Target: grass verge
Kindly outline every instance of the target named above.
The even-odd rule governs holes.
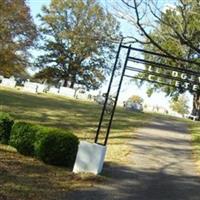
[[[200,173],[200,122],[198,121],[188,121],[189,131],[192,135],[192,142],[194,151],[194,155],[196,162],[197,160],[197,165],[199,173]]]

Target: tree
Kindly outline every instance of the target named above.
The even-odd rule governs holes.
[[[91,88],[96,89],[100,86],[106,75],[110,70],[110,66],[109,61],[113,58],[115,45],[112,43],[117,39],[119,26],[118,23],[112,15],[104,10],[98,2],[97,0],[52,0],[49,8],[43,6],[43,14],[39,16],[42,22],[42,26],[40,30],[42,35],[43,41],[40,47],[44,52],[44,55],[39,56],[38,61],[36,66],[43,68],[49,67],[52,69],[58,69],[59,71],[57,78],[64,80],[64,86],[74,87],[74,84],[80,84],[85,85],[88,89]]]
[[[36,39],[37,33],[36,27],[31,17],[29,7],[26,5],[25,0],[0,0],[0,58],[0,73],[5,76],[8,76],[16,74],[25,73],[25,68],[28,67],[30,54],[28,53],[28,49],[32,46],[35,39]]]
[[[177,0],[176,4],[164,6],[164,3],[168,3],[168,1],[161,3],[155,0],[121,0],[121,5],[116,8],[118,15],[132,23],[138,32],[138,33],[128,38],[133,40],[131,41],[140,45],[145,49],[151,50],[151,51],[164,54],[167,58],[163,58],[154,56],[150,56],[144,55],[145,58],[153,61],[160,62],[160,64],[169,64],[177,68],[191,69],[199,73],[200,71],[199,65],[192,64],[192,60],[200,63],[200,47],[199,43],[200,39],[200,5],[199,0]],[[176,97],[186,91],[183,87],[175,88],[162,85],[164,84],[151,83],[151,85],[148,92],[149,94],[156,90],[161,90],[172,97]],[[191,114],[200,116],[200,91],[194,92],[190,91],[194,97],[193,110]],[[190,65],[183,61],[183,60],[188,60]],[[182,59],[181,61],[177,59]]]
[[[190,113],[189,112],[188,99],[187,100],[186,96],[182,95],[177,99],[178,100],[172,99],[170,103],[170,108],[174,111],[182,115],[183,117],[185,113],[186,114]]]
[[[60,77],[60,70],[56,68],[48,67],[46,68],[45,68],[40,71],[34,75],[33,79],[43,81],[41,82],[45,82],[51,84],[57,84],[62,77]]]
[[[142,97],[135,95],[133,95],[127,99],[129,100],[127,101],[139,104],[142,104],[143,102],[144,101]]]

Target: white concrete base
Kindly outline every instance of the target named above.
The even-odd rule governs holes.
[[[78,152],[76,158],[75,164],[73,170],[73,172],[77,173],[82,172],[87,172],[95,174],[97,174],[101,173],[103,166],[105,156],[106,152],[106,146],[98,145],[100,144],[90,143],[85,141],[81,141],[79,145]]]

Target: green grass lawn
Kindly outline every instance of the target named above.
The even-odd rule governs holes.
[[[56,198],[60,200],[65,199],[66,193],[70,190],[87,187],[91,187],[97,182],[101,181],[102,177],[97,177],[82,175],[76,175],[72,174],[70,169],[56,167],[46,165],[34,158],[26,157],[21,155],[13,148],[4,145],[0,145],[0,199],[18,200],[37,199],[37,200],[44,199],[51,200]],[[8,112],[17,121],[25,121],[38,124],[66,129],[69,129],[81,139],[93,142],[94,140],[97,127],[102,107],[93,102],[85,101],[80,101],[63,97],[45,94],[34,94],[21,92],[15,89],[0,88],[0,111]],[[127,142],[131,139],[134,139],[134,132],[135,128],[140,127],[151,120],[151,115],[149,114],[128,112],[123,110],[123,108],[118,108],[116,112],[109,140],[106,161],[116,162],[122,164],[126,164],[128,161],[128,156],[131,151]],[[104,137],[102,132],[101,138]]]
[[[24,121],[55,127],[72,130],[74,134],[78,136],[81,140],[85,140],[93,142],[95,137],[97,127],[102,107],[93,102],[76,100],[63,97],[46,94],[34,94],[21,92],[14,89],[10,89],[0,88],[0,111],[8,112],[14,119]],[[148,123],[151,117],[151,114],[135,113],[126,111],[122,108],[118,108],[115,115],[108,145],[107,160],[112,161],[116,161],[125,160],[129,152],[129,148],[127,147],[126,142],[130,139],[135,138],[133,133],[136,127],[141,127],[144,123]],[[104,132],[102,132],[99,138],[104,138]]]
[[[192,135],[192,141],[193,145],[194,153],[195,160],[197,160],[197,163],[199,170],[200,173],[200,122],[198,121],[190,121],[188,122],[189,126],[189,130]]]

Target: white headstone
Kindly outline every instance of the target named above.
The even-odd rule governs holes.
[[[10,79],[6,78],[3,78],[1,84],[2,86],[14,88],[16,85],[16,81],[12,78],[8,78]]]
[[[75,91],[74,89],[66,87],[60,87],[60,89],[59,94],[65,96],[70,97],[74,97]]]
[[[45,88],[46,90],[47,85],[42,84],[34,82],[30,82],[28,81],[24,83],[23,91],[25,91],[33,93],[40,93],[44,92]]]
[[[59,92],[59,88],[54,87],[50,87],[50,90],[49,88],[48,93],[54,94],[58,94]]]
[[[101,173],[102,170],[106,152],[106,146],[101,145],[94,143],[90,143],[85,141],[81,141],[79,145],[78,152],[76,157],[75,166],[74,164],[73,172],[77,173],[82,172],[87,172],[95,174],[97,174]]]
[[[34,93],[37,93],[37,86],[38,88],[37,83],[27,81],[27,82],[24,83],[23,91]]]
[[[0,75],[0,80],[3,80],[4,76]]]
[[[37,89],[37,93],[43,93],[47,87],[47,85],[43,84],[39,84],[38,82],[37,87],[38,85]]]

